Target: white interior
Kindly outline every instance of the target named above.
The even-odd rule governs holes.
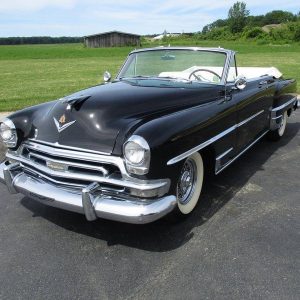
[[[237,68],[238,72],[238,75],[246,77],[246,79],[248,79],[260,77],[266,75],[272,76],[275,78],[279,78],[283,75],[277,68],[273,67],[239,67]]]
[[[277,68],[273,67],[238,67],[238,76],[243,76],[247,79],[250,79],[260,77],[266,75],[272,76],[276,78],[281,78],[282,74]],[[190,76],[194,70],[201,69],[207,69],[212,71],[222,77],[223,67],[198,66],[194,66],[183,71],[175,72],[163,72],[158,75],[161,77],[172,77],[177,78],[190,79],[195,80],[195,76],[190,78]],[[219,83],[219,78],[212,73],[205,71],[200,71],[195,73],[198,77],[200,75],[204,81]],[[231,67],[229,71],[228,77],[227,81],[234,81],[236,77],[235,72],[235,68]]]

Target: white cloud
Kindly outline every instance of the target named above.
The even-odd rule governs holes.
[[[69,8],[74,7],[74,6],[76,2],[75,0],[25,0],[9,0],[7,1],[1,1],[0,4],[0,13],[7,13],[17,11],[27,12],[29,11],[31,12],[38,11],[45,8],[49,7],[64,8]]]

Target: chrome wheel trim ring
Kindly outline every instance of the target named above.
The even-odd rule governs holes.
[[[196,164],[194,160],[190,158],[188,158],[185,162],[180,174],[180,176],[177,185],[177,195],[179,203],[183,204],[184,205],[188,203],[191,199],[194,193],[195,187],[196,187],[197,175],[197,168]]]

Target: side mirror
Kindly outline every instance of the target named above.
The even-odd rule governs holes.
[[[105,83],[107,83],[111,81],[111,74],[107,71],[105,71],[103,77]]]
[[[243,90],[246,87],[247,83],[246,78],[241,76],[242,77],[237,77],[234,83],[235,88],[239,90]]]

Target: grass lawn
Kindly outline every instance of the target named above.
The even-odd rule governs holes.
[[[62,97],[76,91],[102,82],[102,74],[108,69],[114,77],[132,48],[117,48],[95,49],[84,48],[82,44],[59,44],[57,45],[35,45],[13,46],[0,46],[0,111],[11,111],[19,109],[32,105]],[[258,45],[248,42],[237,42],[195,41],[191,46],[195,45],[202,46],[220,46],[238,51],[238,65],[243,66],[275,66],[287,77],[296,78],[299,83],[298,88],[300,94],[300,44],[286,45]],[[180,41],[171,45],[180,45]]]

